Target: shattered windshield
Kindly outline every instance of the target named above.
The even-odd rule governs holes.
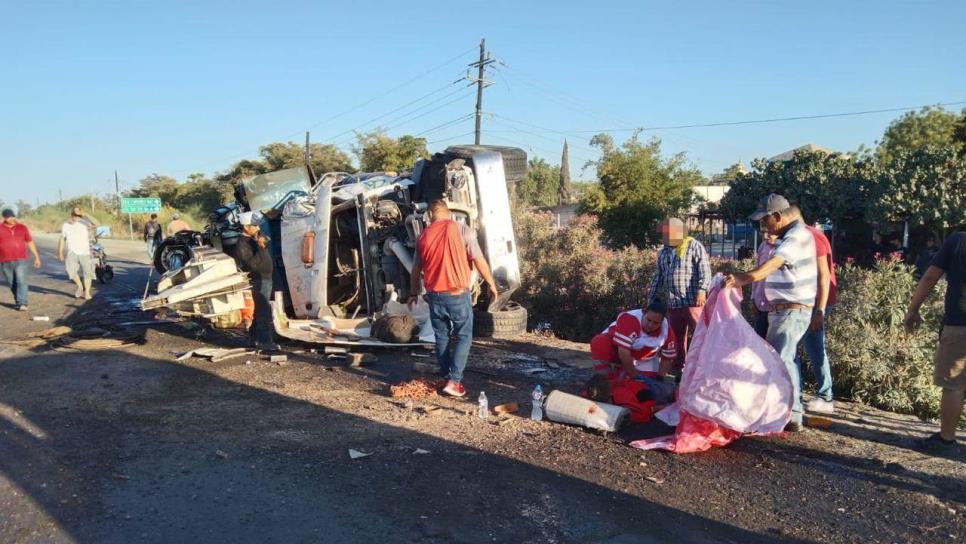
[[[311,187],[311,182],[308,176],[308,170],[304,167],[292,168],[255,176],[242,182],[251,210],[262,211],[277,207],[286,196],[293,192],[307,194]]]

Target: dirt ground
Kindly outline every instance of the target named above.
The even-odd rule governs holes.
[[[410,403],[387,396],[388,386],[419,374],[432,360],[426,350],[374,351],[379,361],[356,368],[301,346],[286,345],[290,359],[280,365],[248,356],[215,363],[197,357],[178,363],[176,355],[200,346],[243,346],[243,338],[183,323],[121,326],[147,318],[134,307],[149,275],[139,245],[112,242],[107,249],[117,259],[118,277],[86,304],[75,304],[71,288],[44,240],[46,267],[34,277],[30,316],[12,311],[8,289],[0,293],[0,475],[0,542],[385,542],[389,543],[500,542],[556,543],[761,542],[961,542],[966,536],[966,459],[962,449],[950,458],[926,456],[912,449],[913,439],[934,428],[911,418],[841,402],[832,427],[784,437],[745,437],[725,448],[688,456],[628,448],[627,440],[669,432],[659,424],[626,428],[616,436],[527,418],[527,411],[501,419],[476,417],[476,395],[484,389],[492,405],[510,401],[525,402],[534,384],[574,392],[587,374],[584,346],[528,334],[513,341],[479,341],[474,348],[466,380],[468,400],[433,398]],[[27,339],[27,334],[65,322],[80,330],[98,327],[122,335],[141,333],[133,344],[97,349],[71,349],[69,345]],[[31,315],[50,315],[51,322],[29,321]],[[350,448],[369,455],[352,460]]]

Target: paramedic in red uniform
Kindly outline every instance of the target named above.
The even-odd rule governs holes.
[[[409,302],[410,308],[417,300],[417,294],[421,292],[420,285],[421,274],[426,292],[425,299],[429,304],[430,318],[435,334],[435,352],[442,373],[448,377],[443,392],[452,396],[461,397],[467,394],[461,382],[472,341],[473,315],[471,296],[471,262],[485,282],[491,302],[498,297],[496,285],[476,238],[476,234],[466,225],[453,220],[445,201],[437,200],[430,203],[427,215],[431,223],[422,233],[417,242],[416,258],[412,270]]]
[[[662,380],[670,372],[677,354],[675,337],[666,317],[667,309],[661,302],[654,302],[645,310],[640,309],[624,312],[605,330],[592,338],[590,343],[591,355],[595,364],[594,373],[604,375],[611,384],[627,379],[645,382],[658,405],[673,402],[676,385]]]

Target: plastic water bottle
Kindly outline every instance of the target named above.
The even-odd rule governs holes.
[[[478,413],[478,417],[481,419],[487,419],[489,414],[488,404],[488,400],[485,394],[485,392],[481,391],[478,400],[478,406],[479,404]]]
[[[533,391],[531,396],[532,402],[532,406],[531,419],[535,421],[541,421],[543,418],[542,401],[543,403],[543,394],[541,386],[537,384]]]

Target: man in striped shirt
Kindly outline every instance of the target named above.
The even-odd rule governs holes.
[[[657,268],[649,289],[647,300],[648,306],[658,300],[663,300],[668,308],[667,319],[676,337],[678,344],[672,372],[679,375],[684,365],[688,344],[688,336],[693,332],[700,317],[710,282],[711,274],[707,250],[700,242],[686,235],[684,222],[676,218],[670,218],[663,221],[660,228],[664,244],[657,257]]]
[[[752,282],[764,280],[765,297],[771,308],[768,318],[768,331],[766,339],[780,355],[793,385],[793,401],[790,421],[785,430],[797,432],[802,430],[802,412],[800,376],[796,362],[797,347],[812,321],[812,307],[816,298],[818,278],[815,240],[783,195],[771,194],[761,200],[757,210],[750,216],[750,220],[760,220],[767,231],[778,236],[773,257],[751,271],[729,275],[724,287],[742,287]]]

